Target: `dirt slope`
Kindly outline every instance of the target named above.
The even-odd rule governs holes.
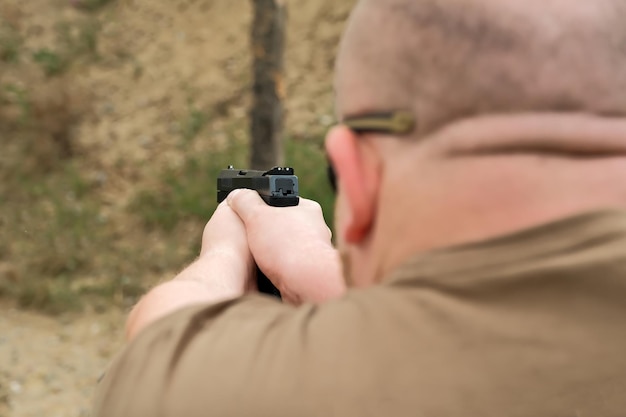
[[[70,121],[82,173],[85,177],[99,179],[108,204],[105,213],[113,224],[138,184],[149,180],[163,167],[182,163],[185,149],[181,149],[181,122],[192,109],[201,109],[210,119],[191,146],[193,151],[205,151],[226,138],[224,131],[227,126],[238,135],[247,135],[246,118],[250,77],[248,42],[251,2],[239,0],[116,0],[94,13],[98,23],[97,59],[82,59],[54,83],[75,95],[63,102],[39,71],[24,72],[0,62],[0,84],[28,87],[42,85],[36,91],[69,108],[72,115],[66,119],[41,113],[41,120],[60,130]],[[116,310],[55,318],[15,310],[5,304],[0,306],[0,417],[87,416],[95,379],[121,343],[122,311]],[[336,44],[353,0],[288,0],[289,18],[286,60],[287,90],[287,135],[302,138],[318,135],[332,122],[331,71]],[[24,35],[23,48],[29,52],[56,45],[59,22],[83,21],[87,14],[75,6],[82,0],[2,0],[0,7],[3,19]],[[115,227],[126,228],[122,222]]]

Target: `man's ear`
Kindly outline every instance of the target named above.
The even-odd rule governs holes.
[[[368,236],[374,221],[376,212],[378,192],[380,181],[380,158],[372,146],[368,146],[364,139],[358,137],[355,133],[345,126],[339,126],[332,129],[326,137],[326,151],[335,171],[339,196],[347,203],[346,212],[346,217],[340,226],[343,237],[347,243],[359,243]]]

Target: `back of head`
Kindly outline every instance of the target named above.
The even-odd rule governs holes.
[[[355,10],[344,37],[338,61],[337,89],[338,95],[338,111],[343,115],[365,111],[403,108],[412,110],[417,117],[419,134],[428,133],[452,120],[484,114],[532,112],[581,112],[602,115],[622,114],[626,106],[626,3],[618,0],[598,0],[585,2],[566,0],[362,0]]]
[[[626,206],[626,182],[614,179],[626,176],[626,52],[626,2],[618,0],[361,0],[351,15],[339,52],[335,82],[337,111],[341,118],[395,110],[410,110],[417,122],[413,136],[426,141],[390,140],[389,135],[338,128],[327,136],[327,149],[340,181],[336,221],[356,280],[372,283],[416,252],[487,239],[579,213]],[[408,238],[397,239],[399,232]]]

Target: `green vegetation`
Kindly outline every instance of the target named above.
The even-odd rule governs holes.
[[[109,4],[114,2],[116,0],[79,0],[81,1],[77,1],[78,6],[83,9],[89,11],[96,11]]]
[[[188,108],[188,112],[184,118],[182,122],[182,127],[181,131],[184,144],[187,144],[193,140],[202,130],[205,126],[208,120],[208,118],[206,114],[196,108],[189,102]]]
[[[70,68],[73,63],[82,58],[97,58],[98,36],[100,29],[100,23],[94,18],[88,18],[84,20],[72,23],[66,22],[62,22],[57,25],[57,31],[58,45],[56,49],[42,48],[33,52],[32,57],[35,62],[40,65],[46,76],[51,77],[60,75],[64,73]],[[19,52],[13,52],[6,48],[0,50],[1,56],[11,57],[17,56]],[[18,58],[12,58],[14,62]]]
[[[9,83],[3,86],[4,91],[0,91],[0,107],[5,104],[15,104],[19,109],[19,125],[26,126],[30,120],[31,116],[31,102],[25,89],[17,85]]]
[[[51,50],[47,48],[43,48],[34,52],[33,57],[34,61],[40,65],[44,71],[47,77],[54,76],[62,74],[68,66],[68,60],[59,53]]]
[[[9,30],[7,25],[7,28],[3,28],[0,32],[0,62],[9,63],[16,63],[19,61],[20,53],[22,46],[22,40],[17,31]]]
[[[0,294],[16,300],[21,307],[34,308],[51,313],[57,313],[80,309],[88,302],[110,304],[114,302],[121,304],[131,303],[143,290],[143,286],[128,276],[140,274],[141,265],[130,265],[123,260],[130,256],[136,259],[143,259],[127,248],[115,247],[117,237],[101,207],[95,194],[98,183],[84,179],[75,165],[68,161],[60,170],[43,175],[39,172],[21,170],[19,166],[2,167],[4,172],[12,171],[12,178],[2,178],[0,194],[10,196],[11,202],[0,215],[0,265],[4,259],[19,260],[19,268],[13,272],[13,279],[0,280]],[[77,276],[91,276],[95,274],[94,278],[82,281],[76,280]]]
[[[169,232],[180,223],[187,220],[206,221],[216,206],[216,198],[215,183],[218,173],[230,164],[235,165],[242,165],[245,160],[244,146],[235,144],[224,150],[211,153],[201,157],[190,154],[184,164],[178,169],[167,169],[161,175],[158,188],[154,190],[145,190],[138,193],[136,199],[131,205],[131,210],[143,219],[144,225],[148,228],[156,228]]]
[[[73,22],[62,22],[57,25],[58,40],[67,56],[77,58],[83,56],[97,57],[98,37],[101,27],[100,23],[97,19],[89,17],[81,21]]]
[[[0,232],[0,245],[6,245],[2,253],[17,252],[23,259],[23,276],[17,276],[19,285],[0,288],[1,292],[16,298],[21,306],[41,306],[45,309],[54,311],[62,305],[66,307],[76,307],[77,303],[68,303],[68,293],[71,293],[69,276],[81,271],[90,264],[89,255],[93,253],[94,235],[102,236],[101,230],[95,233],[98,208],[87,197],[89,187],[72,166],[68,166],[60,172],[43,176],[37,173],[22,171],[18,166],[12,167],[13,175],[12,180],[3,179],[2,194],[11,196],[11,209],[2,212],[4,226]],[[12,241],[20,244],[7,247]]]
[[[298,142],[291,140],[287,141],[286,146],[286,165],[294,167],[299,180],[299,186],[300,196],[317,201],[321,205],[326,222],[332,229],[334,222],[334,204],[335,200],[334,195],[329,185],[327,174],[327,161],[322,146],[322,138],[309,142]]]
[[[155,190],[146,190],[139,193],[131,206],[132,211],[143,219],[144,225],[148,228],[158,228],[167,232],[173,230],[180,222],[192,220],[201,223],[207,220],[216,207],[216,178],[220,171],[230,165],[238,167],[247,167],[247,144],[233,141],[227,148],[201,156],[191,154],[181,168],[165,170],[162,174],[159,188]],[[286,142],[286,165],[294,167],[299,179],[300,195],[317,201],[321,204],[327,223],[332,224],[334,199],[326,178],[326,161],[318,141],[314,143],[296,142],[291,140]]]
[[[0,167],[0,195],[10,196],[10,202],[0,214],[0,276],[4,273],[10,279],[0,279],[0,295],[16,300],[19,306],[41,310],[52,314],[82,309],[87,303],[100,309],[110,305],[130,305],[146,290],[144,277],[174,271],[193,258],[198,249],[203,226],[216,206],[215,180],[220,170],[231,164],[242,167],[247,166],[248,152],[246,142],[232,140],[228,147],[201,155],[190,155],[179,169],[165,169],[155,181],[154,188],[139,190],[129,207],[131,219],[138,219],[144,228],[133,229],[131,241],[124,241],[128,228],[110,222],[99,195],[100,183],[95,179],[85,178],[79,165],[71,159],[42,168],[42,164],[15,159]],[[318,141],[310,142],[288,141],[286,145],[286,164],[294,167],[299,177],[301,196],[320,201],[328,222],[332,219],[333,198],[326,181],[325,160]],[[1,270],[4,262],[17,260],[10,272]],[[28,145],[21,150],[12,149],[12,153],[28,153]]]

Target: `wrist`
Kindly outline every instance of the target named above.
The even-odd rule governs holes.
[[[233,248],[226,246],[220,246],[203,251],[195,262],[175,277],[175,280],[190,280],[200,282],[204,284],[209,288],[230,289],[233,291],[244,292],[249,288],[249,282],[254,270],[254,263],[251,254],[243,254],[239,251]]]
[[[322,242],[308,245],[302,252],[307,256],[301,257],[291,257],[287,260],[287,264],[277,272],[279,283],[291,283],[290,287],[280,289],[290,295],[289,299],[294,300],[295,305],[304,302],[320,303],[342,296],[346,290],[346,286],[343,276],[339,252],[329,244]],[[297,280],[292,279],[297,276]]]
[[[146,294],[134,308],[127,321],[126,334],[128,341],[132,338],[141,330],[156,320],[182,308],[196,304],[213,303],[242,296],[249,290],[249,285],[253,264],[251,260],[241,256],[237,252],[224,247],[207,250],[193,263],[186,268],[173,279],[156,287]]]

